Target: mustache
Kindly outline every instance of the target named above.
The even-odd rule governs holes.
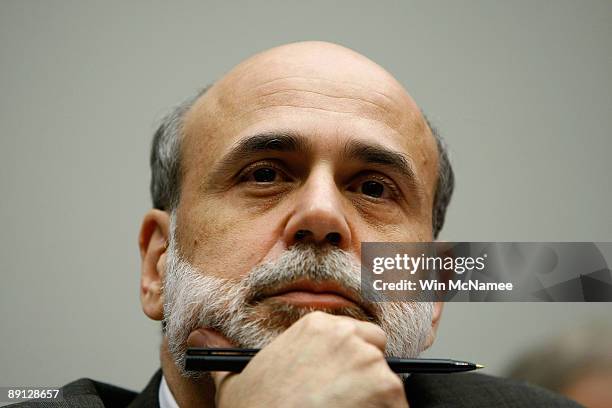
[[[368,292],[368,296],[364,295],[361,283],[361,265],[347,252],[335,247],[321,247],[305,244],[300,244],[294,246],[283,253],[277,260],[256,266],[246,277],[235,283],[243,287],[246,305],[253,306],[266,299],[270,295],[298,282],[306,281],[321,282],[340,288],[342,292],[350,294],[350,299],[356,303],[363,311],[370,321],[378,323],[379,309],[377,303],[367,299],[375,299],[376,295]]]

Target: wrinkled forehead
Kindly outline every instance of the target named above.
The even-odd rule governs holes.
[[[398,130],[409,124],[418,124],[421,115],[416,104],[399,83],[384,69],[365,57],[348,49],[330,44],[313,45],[309,44],[294,44],[268,51],[248,59],[237,66],[219,81],[215,85],[201,102],[208,112],[219,118],[231,117],[236,118],[276,107],[297,105],[301,107],[324,108],[334,112],[354,114],[382,122]]]

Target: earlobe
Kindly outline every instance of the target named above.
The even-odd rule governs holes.
[[[435,339],[439,323],[441,318],[444,302],[433,302],[432,305],[433,307],[432,320],[429,334],[428,335],[425,348],[429,348],[433,343]]]
[[[441,316],[444,304],[444,302],[433,302],[432,328],[433,327],[436,331],[438,326]]]
[[[143,220],[139,236],[139,244],[141,259],[141,270],[140,293],[141,305],[144,312],[148,317],[154,320],[163,320],[163,295],[162,291],[164,279],[166,263],[166,254],[167,244],[169,237],[169,230],[170,218],[168,213],[155,209],[151,209],[145,216]]]

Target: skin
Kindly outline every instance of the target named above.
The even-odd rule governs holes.
[[[296,231],[310,231],[304,239],[319,245],[330,245],[330,232],[338,239],[334,244],[359,258],[361,241],[432,241],[432,207],[437,178],[438,157],[435,141],[415,102],[390,74],[367,58],[339,45],[320,42],[305,42],[281,46],[253,56],[232,69],[195,103],[184,118],[181,196],[177,211],[177,238],[182,256],[195,266],[215,276],[239,278],[245,276],[254,266],[277,257],[297,242]],[[197,382],[181,378],[168,354],[165,338],[161,350],[162,370],[180,406],[224,406],[256,406],[253,401],[273,406],[276,400],[289,407],[293,401],[300,406],[330,404],[334,406],[407,406],[401,383],[384,363],[384,332],[373,324],[318,312],[303,317],[256,356],[241,375],[214,374],[214,383],[207,379]],[[144,216],[139,241],[142,259],[141,302],[145,314],[155,320],[163,319],[163,281],[165,270],[165,252],[169,229],[169,213],[153,209]],[[260,151],[230,163],[223,160],[237,145],[253,135],[290,132],[309,148],[296,151]],[[393,166],[368,162],[347,154],[346,145],[373,146],[403,155],[413,171],[410,178]],[[192,333],[188,344],[195,346],[230,346],[230,342],[218,333],[203,328]],[[382,183],[384,192],[380,198],[363,193],[364,181]],[[268,167],[277,172],[273,182],[257,182],[255,170]],[[442,309],[439,303],[435,308],[429,343],[433,342]],[[290,368],[298,355],[300,349],[301,374]]]
[[[587,372],[580,376],[570,384],[560,391],[565,396],[578,402],[586,407],[593,408],[603,408],[612,406],[612,389],[610,386],[612,383],[612,370],[594,370],[591,372]]]

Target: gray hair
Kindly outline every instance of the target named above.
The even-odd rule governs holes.
[[[180,195],[181,173],[180,156],[180,143],[183,133],[183,120],[186,113],[193,105],[211,86],[205,88],[173,109],[168,115],[164,117],[153,138],[150,157],[151,176],[150,189],[154,208],[170,212],[178,206]]]
[[[432,214],[432,226],[434,238],[437,238],[444,224],[447,208],[450,202],[454,188],[454,173],[450,161],[446,143],[441,136],[437,128],[431,124],[425,113],[421,111],[422,115],[430,130],[436,142],[438,153],[438,178],[435,193]]]
[[[183,120],[186,113],[193,105],[197,99],[203,95],[211,87],[207,87],[202,90],[173,109],[162,121],[153,138],[150,159],[152,177],[151,178],[150,189],[154,208],[170,212],[178,206],[180,195],[180,187],[182,178],[180,161],[181,157],[180,150],[180,144],[183,133]],[[446,211],[451,199],[454,186],[454,175],[449,158],[446,145],[438,131],[430,122],[427,117],[423,114],[425,121],[429,127],[436,141],[439,158],[438,169],[438,177],[432,214],[432,227],[435,239],[443,227]]]

